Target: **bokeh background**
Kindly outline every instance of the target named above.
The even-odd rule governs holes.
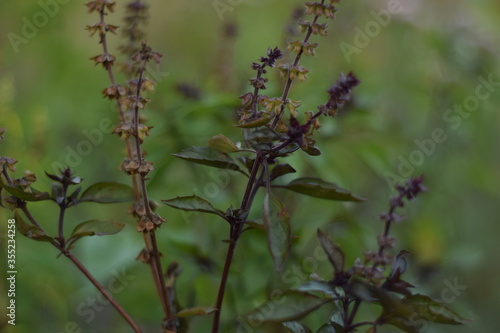
[[[500,142],[499,83],[494,83],[483,100],[474,97],[482,78],[500,82],[497,59],[500,55],[500,3],[494,0],[342,1],[336,21],[329,23],[328,38],[313,38],[320,44],[315,58],[307,58],[301,63],[311,70],[308,82],[293,85],[291,98],[302,101],[301,111],[313,110],[327,99],[326,91],[342,72],[354,71],[362,82],[346,112],[334,119],[324,119],[317,143],[323,153],[319,158],[298,154],[290,161],[300,176],[318,175],[369,199],[361,204],[337,203],[277,192],[289,208],[296,240],[285,273],[274,273],[263,232],[253,231],[244,234],[237,250],[223,312],[224,332],[281,332],[274,326],[250,328],[239,325],[238,318],[268,297],[270,290],[291,288],[314,271],[327,277],[330,266],[316,255],[316,228],[321,227],[343,247],[350,263],[376,245],[376,236],[383,227],[377,215],[386,209],[391,192],[390,179],[425,174],[429,191],[403,210],[408,219],[394,228],[399,247],[413,251],[407,278],[420,291],[442,300],[449,299],[451,307],[474,322],[462,327],[427,325],[424,332],[498,332],[499,268],[497,255],[500,231]],[[190,146],[203,146],[211,136],[222,133],[238,142],[242,134],[234,126],[240,95],[249,91],[248,80],[253,74],[249,66],[270,47],[283,46],[285,41],[298,39],[293,23],[303,4],[296,0],[192,1],[148,1],[151,7],[147,30],[149,44],[166,56],[160,67],[151,66],[150,75],[159,83],[146,116],[154,129],[144,145],[156,167],[148,188],[156,200],[194,194],[210,199],[217,208],[239,205],[244,178],[176,159],[170,155]],[[110,180],[127,183],[129,179],[117,170],[124,153],[124,143],[109,133],[108,122],[117,123],[114,105],[101,97],[101,90],[109,84],[105,72],[88,59],[101,51],[96,37],[90,38],[83,26],[97,22],[96,14],[88,15],[82,1],[46,1],[0,1],[0,127],[7,127],[6,140],[0,147],[0,153],[18,159],[17,175],[28,169],[38,174],[37,188],[49,190],[51,183],[43,171],[53,172],[56,165],[71,163],[86,187],[96,181]],[[33,241],[17,235],[17,326],[8,326],[1,310],[0,331],[12,333],[39,332],[125,332],[129,330],[112,307],[95,303],[97,292],[66,258],[58,258],[55,248]],[[131,217],[126,214],[127,204],[107,205],[82,204],[68,212],[67,232],[79,222],[94,218],[121,220],[128,226],[118,235],[81,240],[74,252],[104,285],[120,281],[123,288],[114,295],[147,332],[158,332],[161,312],[147,267],[134,259],[143,246]],[[226,247],[227,225],[211,216],[184,214],[163,206],[158,211],[170,221],[158,233],[164,262],[178,261],[183,270],[176,285],[182,306],[214,304]],[[6,221],[12,213],[0,208],[1,278],[0,305],[5,310]],[[55,231],[57,210],[44,202],[30,205],[34,214],[48,230]],[[92,145],[87,156],[73,157],[73,152],[88,139],[85,133],[105,130],[103,139]],[[52,16],[35,30],[22,28],[43,10],[42,4],[52,4]],[[208,332],[211,316],[192,319],[190,332]],[[282,85],[274,71],[270,71],[269,96],[279,96]],[[325,309],[305,319],[315,329],[329,316]],[[107,17],[110,22],[121,26],[125,1],[118,1],[116,13]],[[396,8],[401,9],[378,24],[373,13]],[[428,142],[436,128],[444,135],[433,147]],[[465,103],[472,111],[461,114],[448,111]],[[110,39],[113,50],[124,42],[119,35]],[[12,33],[26,39],[13,46]],[[367,29],[370,35],[366,41],[356,36]],[[346,47],[356,47],[356,52],[346,53]],[[227,10],[216,11],[221,2]],[[384,327],[381,332],[397,332]]]

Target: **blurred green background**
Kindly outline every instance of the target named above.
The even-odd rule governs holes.
[[[500,144],[499,84],[491,85],[481,100],[474,97],[482,79],[500,82],[499,59],[500,3],[494,0],[458,1],[342,1],[336,21],[329,23],[328,38],[313,38],[320,44],[315,58],[305,58],[302,64],[311,70],[308,82],[293,85],[290,98],[303,101],[300,111],[313,110],[328,99],[325,91],[335,82],[340,72],[353,71],[362,82],[346,112],[334,119],[325,119],[317,141],[323,155],[313,158],[300,153],[290,160],[300,176],[318,175],[369,199],[361,204],[334,203],[277,191],[289,207],[294,232],[297,236],[285,273],[274,273],[263,232],[251,231],[242,236],[230,277],[223,315],[224,332],[280,332],[279,327],[265,326],[250,329],[239,324],[239,317],[267,298],[270,290],[292,288],[314,270],[326,277],[330,266],[316,255],[316,228],[324,229],[344,248],[349,263],[376,246],[376,236],[383,230],[377,214],[387,209],[391,188],[387,178],[425,175],[429,191],[403,210],[408,219],[394,228],[398,247],[413,251],[407,278],[420,291],[439,299],[449,299],[451,307],[474,322],[462,327],[427,325],[424,332],[498,332],[499,268],[497,256],[500,227]],[[240,95],[250,90],[247,81],[254,74],[248,66],[270,47],[284,46],[284,41],[298,39],[289,28],[296,8],[304,8],[300,1],[269,0],[221,1],[156,1],[151,1],[150,21],[147,27],[149,45],[165,55],[162,65],[150,67],[150,76],[159,83],[146,116],[154,127],[144,146],[155,166],[149,185],[151,197],[157,200],[194,194],[210,199],[217,208],[239,205],[245,179],[173,158],[171,154],[190,146],[205,145],[208,138],[221,132],[237,142],[242,134],[234,126]],[[37,188],[49,190],[51,183],[43,171],[54,172],[54,166],[71,163],[86,187],[96,181],[110,180],[127,183],[130,179],[116,170],[124,154],[124,144],[107,128],[118,120],[114,105],[101,97],[101,90],[109,84],[106,73],[88,59],[101,51],[96,37],[90,38],[83,26],[97,22],[97,15],[87,15],[82,1],[0,1],[0,126],[9,128],[0,153],[18,159],[17,175],[28,169],[38,174]],[[111,306],[93,306],[97,292],[66,258],[58,258],[55,248],[17,236],[17,326],[8,326],[1,310],[0,331],[12,333],[41,332],[80,332],[125,332],[130,331]],[[120,280],[124,287],[114,295],[147,332],[158,332],[161,311],[147,267],[133,259],[144,246],[125,205],[81,205],[68,212],[67,232],[79,222],[92,218],[121,220],[128,225],[119,235],[82,240],[74,252],[104,285]],[[184,214],[163,206],[158,211],[170,221],[160,229],[159,239],[165,263],[176,260],[184,270],[176,284],[182,306],[213,305],[226,249],[227,225],[211,216]],[[43,226],[55,233],[57,210],[43,202],[29,205]],[[6,222],[12,213],[0,209],[1,277],[6,270]],[[207,332],[212,316],[191,319],[191,332]],[[282,85],[275,71],[270,71],[269,97],[279,96]],[[314,329],[327,319],[328,308],[305,319]],[[106,19],[121,26],[125,1],[118,1],[117,12]],[[96,143],[83,147],[87,134],[100,132],[100,126],[107,131]],[[57,3],[46,23],[43,19],[43,3]],[[398,12],[376,19],[375,15],[397,3]],[[196,88],[196,96],[185,97],[178,85]],[[0,308],[5,309],[5,278],[1,278]],[[441,129],[441,142],[430,144],[435,129]],[[112,50],[124,42],[118,35],[110,39]],[[36,31],[23,28],[34,19],[40,24]],[[70,157],[79,146],[87,156]],[[456,105],[473,111],[450,113]],[[216,11],[218,3],[229,4],[226,11]],[[23,40],[12,46],[13,33]],[[453,293],[449,284],[463,286]],[[397,332],[385,327],[380,332]],[[359,31],[369,33],[364,40]]]

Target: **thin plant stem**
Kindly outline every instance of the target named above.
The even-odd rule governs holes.
[[[221,309],[225,293],[226,285],[236,245],[244,226],[244,221],[232,221],[230,229],[230,242],[226,256],[225,262],[218,291],[212,328],[212,333],[217,333],[219,330]],[[245,212],[245,218],[250,207],[253,201],[252,191],[256,184],[255,181],[260,167],[262,156],[258,151],[257,155],[252,167],[242,201],[240,207]]]
[[[361,303],[361,301],[358,297],[354,302],[353,308],[352,309],[345,324],[345,328],[349,329],[348,330],[348,332],[351,331],[351,326],[357,312]]]
[[[161,264],[156,238],[153,230],[144,234],[145,249],[152,258],[148,261],[152,272],[153,278],[166,318],[169,323],[169,329],[174,332],[176,331],[174,326],[172,309],[166,286]],[[142,199],[146,212],[147,216],[151,218],[151,212],[144,177],[136,174],[132,173],[131,177],[133,183],[135,202],[139,203]],[[137,131],[139,123],[138,110],[137,104],[134,110],[134,117],[133,122],[135,129],[135,152],[128,137],[126,140],[127,152],[129,159],[137,158],[143,164],[143,156]],[[139,78],[135,97],[139,98],[142,85],[143,73],[146,60],[139,73]],[[119,112],[120,120],[125,123],[126,119],[121,98],[117,98],[117,105]],[[107,64],[106,68],[111,84],[116,86],[116,79],[111,64]],[[101,42],[104,54],[109,54],[106,34],[105,32],[101,34]],[[100,24],[105,26],[105,6],[100,11]]]
[[[140,329],[130,316],[121,306],[106,290],[95,278],[79,260],[68,250],[67,246],[61,238],[58,243],[54,240],[49,242],[60,251],[64,255],[69,258],[86,277],[98,290],[112,305],[120,314],[127,322],[133,330],[137,333],[143,333]],[[33,225],[39,227],[41,231],[45,232],[44,230],[36,220],[31,213],[27,207],[25,202],[23,201],[20,208],[25,214]],[[10,177],[6,177],[8,181],[12,182],[11,181]]]
[[[270,129],[275,129],[284,111],[286,100],[288,97],[293,80],[291,79],[289,74],[281,98],[282,102],[280,110],[277,116],[273,120],[273,122]],[[303,52],[303,48],[301,48],[294,59],[293,66],[297,66],[302,56]],[[309,39],[312,34],[312,29],[313,28],[309,27],[306,35],[302,43],[304,44],[308,42]],[[312,24],[316,23],[319,17],[318,15],[315,15]],[[324,0],[322,0],[320,4],[324,4]]]
[[[81,262],[68,250],[64,248],[59,248],[63,254],[73,262],[77,267],[87,278],[98,290],[112,305],[128,323],[133,330],[137,333],[143,333],[140,329],[130,316],[117,302],[107,291],[91,274]]]
[[[228,248],[216,302],[212,329],[212,333],[218,333],[220,319],[221,309],[225,292],[226,285],[237,241],[243,231],[244,221],[238,221],[235,230],[231,232],[231,242]],[[253,165],[240,207],[241,210],[247,213],[250,209],[253,202],[253,199],[260,184],[257,184],[256,179],[259,170],[265,159],[258,150]],[[286,83],[281,97],[282,103],[279,113],[274,117],[273,122],[270,128],[275,129],[283,113],[290,89],[293,80],[289,76]],[[253,118],[256,114],[256,110],[258,89],[255,87],[253,97]],[[302,48],[294,60],[293,66],[297,66],[303,53]],[[303,42],[306,44],[313,32],[310,26]],[[314,15],[313,24],[317,22],[319,15]],[[261,77],[261,69],[257,74],[257,79]]]
[[[150,253],[152,257],[150,261],[157,288],[167,321],[169,322],[169,329],[175,331],[173,320],[173,316],[172,307],[170,303],[170,298],[166,287],[165,278],[160,260],[158,247],[154,230],[152,230],[147,233],[150,239],[151,251]],[[134,134],[136,154],[140,164],[145,163],[143,156],[140,139],[138,135],[139,117],[139,107],[137,104],[134,109],[134,117],[133,122],[136,134]],[[149,199],[144,176],[142,174],[139,178],[140,188],[140,195],[143,201],[143,204],[146,210],[146,214],[152,221],[152,215],[149,203]],[[139,70],[139,75],[136,90],[136,99],[139,100],[142,87],[143,75],[147,60],[144,60]]]
[[[62,196],[64,198],[63,202],[60,203],[60,208],[58,224],[58,236],[61,246],[64,246],[65,241],[64,238],[64,218],[67,206],[66,203],[67,188],[68,186],[67,184],[63,184],[62,189],[63,189]]]
[[[109,54],[109,51],[107,41],[107,34],[103,32],[100,36],[100,41],[104,54]],[[120,121],[125,122],[126,120],[122,102],[121,101],[121,97],[117,99],[117,106],[119,114]],[[112,85],[117,86],[116,81],[112,66],[108,64],[106,67],[109,79]],[[135,198],[137,203],[139,200],[139,194],[137,180],[135,175],[133,175],[132,178],[133,185]],[[127,155],[129,159],[133,159],[133,150],[129,138],[126,138]],[[100,12],[100,25],[105,26],[105,10],[104,6]]]

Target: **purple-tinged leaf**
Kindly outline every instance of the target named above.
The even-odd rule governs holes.
[[[307,148],[303,149],[301,149],[309,155],[312,156],[317,156],[321,155],[321,153],[320,149],[314,146],[308,146]]]
[[[271,300],[266,302],[247,316],[248,320],[260,320],[266,322],[281,322],[298,320],[330,301],[309,294],[296,291],[286,291],[279,299]]]
[[[344,267],[344,254],[338,245],[337,245],[327,236],[319,229],[317,231],[317,236],[320,243],[334,269],[334,272],[336,276],[343,271]]]
[[[284,164],[279,164],[274,167],[271,172],[270,176],[270,180],[272,181],[277,178],[286,174],[293,173],[297,172],[296,171],[292,166],[287,163],[282,163]]]
[[[165,200],[160,200],[165,204],[171,207],[182,210],[187,211],[195,211],[205,213],[209,213],[217,215],[225,219],[226,218],[225,213],[221,210],[214,208],[210,202],[197,196],[193,195],[194,196],[177,197],[173,199]]]
[[[348,191],[337,186],[336,184],[328,182],[319,178],[313,177],[305,177],[296,179],[286,185],[280,186],[274,186],[287,189],[303,194],[310,196],[329,200],[340,201],[364,201],[365,199],[355,195]]]
[[[51,200],[50,194],[46,192],[41,192],[32,187],[26,190],[21,187],[23,186],[17,185],[11,185],[4,183],[0,177],[0,188],[4,189],[13,196],[19,199],[26,201],[32,202],[36,201]]]
[[[408,318],[402,317],[389,317],[383,319],[383,323],[384,323],[397,327],[403,331],[407,333],[419,333],[420,331],[421,322],[417,320],[409,320]]]
[[[48,235],[42,230],[38,227],[34,225],[29,224],[23,219],[18,210],[16,210],[15,213],[16,227],[19,232],[26,237],[38,241],[42,241],[50,242],[54,239]]]
[[[329,284],[327,283],[328,282],[311,280],[304,283],[295,289],[295,290],[303,292],[312,293],[318,293],[325,294],[331,297],[335,297],[335,291],[333,287]]]
[[[95,235],[100,236],[116,234],[124,228],[124,224],[108,220],[104,221],[94,219],[80,223],[74,229],[69,239],[74,239],[86,236],[93,236]]]
[[[195,163],[218,168],[229,170],[233,170],[241,172],[246,175],[246,173],[240,169],[238,165],[229,156],[214,149],[209,147],[191,147],[186,149],[185,149],[180,152],[172,155],[182,159]]]
[[[78,201],[83,202],[110,203],[125,202],[134,201],[134,193],[132,187],[127,185],[114,182],[100,182],[92,185],[84,191]]]
[[[416,311],[419,317],[432,322],[444,324],[455,325],[460,325],[469,323],[473,320],[468,319],[464,319],[455,312],[450,309],[443,303],[436,301],[429,297],[424,295],[416,294],[404,298],[403,302],[407,304],[411,304]]]

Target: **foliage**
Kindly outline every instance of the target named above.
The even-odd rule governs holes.
[[[96,65],[101,65],[107,73],[111,84],[102,91],[104,97],[116,103],[120,120],[113,131],[124,141],[127,153],[119,168],[130,177],[131,186],[112,181],[98,182],[83,190],[78,186],[83,179],[75,176],[70,168],[62,168],[58,174],[46,174],[55,182],[50,191],[40,192],[31,186],[37,177],[29,171],[20,179],[12,179],[9,172],[14,172],[15,159],[2,157],[2,175],[1,179],[2,205],[14,210],[19,232],[28,238],[48,242],[72,261],[122,315],[134,331],[142,331],[132,319],[90,274],[71,252],[76,242],[86,236],[116,234],[125,224],[109,220],[91,219],[77,224],[70,235],[64,233],[65,217],[68,209],[83,204],[133,202],[128,211],[137,221],[137,229],[144,238],[144,247],[137,258],[150,266],[157,293],[164,312],[161,325],[164,332],[187,331],[186,317],[214,314],[212,332],[218,332],[226,287],[236,248],[242,234],[256,228],[263,229],[275,271],[283,271],[295,239],[290,216],[296,212],[287,207],[283,189],[308,196],[334,201],[359,203],[365,199],[327,180],[304,175],[294,178],[288,178],[300,168],[292,166],[298,153],[318,157],[322,152],[316,145],[316,136],[321,125],[320,118],[338,116],[341,109],[349,103],[352,91],[360,82],[353,73],[342,74],[328,92],[328,99],[314,111],[298,112],[302,102],[290,99],[291,87],[298,81],[307,81],[310,70],[299,64],[303,56],[314,56],[318,44],[310,42],[311,37],[326,36],[326,24],[318,21],[334,18],[338,1],[307,3],[306,14],[311,16],[311,21],[300,20],[299,24],[305,35],[302,40],[290,42],[287,50],[296,54],[292,62],[281,61],[283,53],[278,47],[268,49],[267,53],[250,67],[257,73],[250,81],[252,91],[241,95],[242,106],[238,112],[239,119],[235,127],[242,129],[242,141],[232,142],[230,133],[215,135],[207,141],[207,146],[186,148],[173,155],[186,161],[216,168],[225,172],[237,171],[244,182],[240,205],[223,210],[213,207],[219,205],[197,195],[178,197],[161,201],[169,206],[184,211],[215,214],[229,223],[229,236],[226,257],[215,306],[195,306],[181,310],[176,298],[187,291],[176,288],[175,283],[179,273],[169,270],[166,275],[155,235],[166,220],[156,213],[157,205],[149,196],[146,184],[152,177],[153,163],[147,160],[142,145],[151,134],[143,112],[151,101],[144,95],[154,90],[155,81],[145,77],[149,63],[159,63],[162,55],[141,42],[144,36],[137,26],[144,20],[146,7],[140,0],[128,5],[126,34],[129,43],[121,48],[128,60],[120,66],[129,81],[119,85],[115,79],[116,57],[108,51],[107,37],[119,28],[106,22],[107,15],[115,10],[115,2],[105,0],[88,2],[88,12],[99,14],[99,22],[87,27],[91,35],[98,34],[103,53],[91,58]],[[408,332],[417,332],[422,320],[455,325],[468,322],[443,304],[423,295],[410,293],[411,284],[400,278],[406,269],[405,250],[394,256],[387,253],[394,245],[394,239],[389,234],[391,225],[402,220],[393,210],[404,205],[404,199],[412,199],[423,190],[421,178],[410,178],[406,186],[397,187],[399,195],[391,199],[389,211],[381,217],[386,224],[383,234],[377,239],[379,247],[376,253],[365,253],[365,260],[356,260],[353,267],[346,268],[346,256],[339,246],[318,228],[318,239],[333,269],[332,278],[324,280],[317,276],[294,289],[285,291],[277,302],[266,303],[247,316],[248,321],[263,317],[265,322],[279,322],[290,332],[312,332],[311,328],[297,320],[323,307],[334,307],[333,313],[316,332],[350,332],[366,324],[374,333],[380,325],[389,324]],[[52,201],[59,209],[58,229],[56,234],[49,233],[31,214],[27,205],[37,201]],[[262,93],[273,80],[265,75],[274,68],[284,80],[283,93],[275,98]],[[383,309],[378,317],[369,321],[354,322],[360,304],[376,304]],[[268,316],[262,310],[275,303],[281,304]]]

